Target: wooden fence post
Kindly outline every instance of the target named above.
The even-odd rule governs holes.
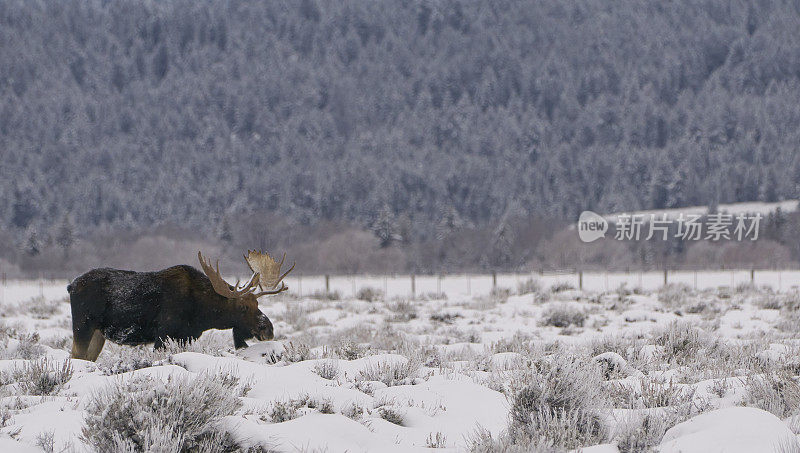
[[[411,274],[411,289],[412,297],[415,297],[416,292],[415,281],[415,275],[413,274]]]
[[[583,272],[581,269],[578,273],[579,281],[579,290],[583,291]]]
[[[330,277],[327,273],[325,276],[325,293],[326,295],[330,294]]]
[[[492,289],[494,292],[497,288],[497,275],[496,271],[492,271]]]

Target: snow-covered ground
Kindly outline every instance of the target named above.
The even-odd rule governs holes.
[[[382,281],[359,280],[358,297],[302,298],[292,294],[262,299],[261,308],[273,321],[277,339],[234,351],[230,331],[209,331],[194,344],[154,352],[150,346],[125,347],[107,343],[97,363],[68,359],[72,334],[65,283],[14,282],[2,288],[0,335],[0,451],[88,451],[113,441],[113,430],[124,424],[129,431],[117,431],[134,451],[142,451],[147,441],[169,435],[154,429],[144,412],[179,418],[223,399],[205,427],[226,434],[241,451],[420,451],[434,447],[452,451],[555,451],[583,448],[586,452],[679,451],[800,451],[800,386],[795,380],[800,371],[800,292],[739,285],[696,291],[690,282],[642,292],[633,285],[578,291],[564,281],[516,280],[500,281],[494,294],[465,295],[463,291],[430,290],[417,285],[417,297],[382,297]]]

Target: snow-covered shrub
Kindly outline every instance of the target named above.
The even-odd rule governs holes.
[[[608,436],[602,421],[602,413],[608,405],[601,388],[602,377],[598,366],[593,363],[566,356],[556,356],[551,362],[541,361],[532,372],[512,383],[513,392],[511,398],[511,418],[508,433],[513,444],[530,444],[533,439],[545,439],[554,446],[569,449],[601,442]]]
[[[510,297],[512,293],[512,289],[501,287],[493,287],[489,294],[491,299],[496,303],[503,303],[507,301],[508,297]]]
[[[627,376],[635,371],[619,353],[609,351],[595,356],[592,359],[599,364],[602,370],[602,374],[605,380],[619,379]]]
[[[403,426],[405,419],[405,414],[396,408],[392,406],[382,406],[377,409],[379,416],[383,419],[387,421],[396,425]]]
[[[635,416],[628,420],[621,422],[618,426],[614,436],[618,448],[621,453],[636,453],[650,451],[661,442],[666,430],[677,424],[678,420],[670,410],[665,413],[655,414],[646,414]]]
[[[443,339],[445,344],[458,343],[464,342],[469,343],[481,343],[481,334],[477,329],[473,328],[466,329],[455,327],[451,327],[444,331],[445,338]]]
[[[238,379],[225,373],[217,374],[201,374],[195,378],[170,376],[166,382],[148,377],[136,379],[123,384],[106,388],[92,395],[86,407],[85,426],[82,431],[82,440],[98,451],[150,451],[151,447],[167,448],[159,451],[234,451],[231,438],[218,431],[217,423],[224,417],[233,414],[241,405],[237,393]]]
[[[514,352],[526,355],[533,355],[535,351],[533,337],[529,334],[518,331],[510,338],[502,338],[490,344],[489,348],[492,353]]]
[[[291,401],[287,402],[281,401],[275,401],[270,412],[270,419],[275,423],[279,423],[291,420],[297,418],[299,415],[295,403]]]
[[[709,308],[709,302],[701,300],[696,302],[691,303],[684,308],[685,313],[692,314],[698,314],[706,312]]]
[[[169,359],[172,355],[184,352],[194,352],[214,356],[222,356],[223,352],[234,345],[221,331],[214,334],[206,334],[194,341],[186,341],[169,338],[164,342],[164,348],[156,349],[149,345],[129,346],[122,346],[107,342],[97,361],[97,367],[107,375],[123,373],[162,364]]]
[[[782,295],[783,299],[783,308],[790,311],[796,311],[800,310],[800,291],[796,289],[792,289],[791,291]]]
[[[709,340],[704,336],[700,330],[688,324],[674,321],[663,329],[654,332],[653,340],[655,344],[664,348],[665,361],[681,364],[691,362],[700,350],[709,345]]]
[[[72,339],[71,335],[69,336],[53,336],[45,338],[41,342],[42,345],[48,346],[54,349],[59,349],[69,351],[71,350],[72,343]]]
[[[296,343],[291,341],[288,343],[284,344],[284,350],[270,353],[269,357],[267,357],[267,363],[277,363],[281,361],[291,363],[299,362],[315,358],[315,355],[307,344],[303,343]]]
[[[446,448],[446,437],[443,433],[439,432],[434,433],[430,432],[426,439],[426,448]]]
[[[446,300],[448,300],[447,294],[443,292],[425,292],[427,293],[422,293],[416,296],[416,300],[421,301]]]
[[[376,329],[370,343],[373,348],[384,351],[394,351],[400,348],[403,344],[407,342],[407,335],[393,327],[392,323],[386,323]]]
[[[405,385],[414,383],[414,379],[421,365],[419,361],[415,360],[405,360],[407,361],[389,362],[387,361],[374,364],[368,364],[364,369],[360,370],[356,380],[362,381],[379,381],[388,386]]]
[[[187,340],[179,340],[168,338],[164,343],[164,348],[166,351],[167,355],[171,355],[186,352],[194,352],[219,357],[223,356],[223,352],[232,347],[233,343],[229,333],[219,332],[207,333],[193,341]]]
[[[42,449],[46,453],[53,453],[55,448],[54,431],[41,431],[36,437],[35,441],[36,446]]]
[[[19,309],[20,313],[24,313],[26,311],[32,317],[36,319],[48,319],[54,316],[59,310],[59,306],[68,301],[65,299],[56,299],[48,300],[41,296],[37,296],[29,300],[19,304]]]
[[[123,373],[149,367],[160,364],[170,356],[166,348],[157,350],[154,350],[152,346],[143,345],[137,346],[120,346],[113,344],[107,344],[97,361],[97,368],[105,374],[110,375]]]
[[[734,288],[734,292],[737,294],[743,294],[759,292],[757,286],[750,282],[743,282],[738,284]]]
[[[324,398],[318,401],[315,401],[315,406],[321,414],[334,414],[334,408],[333,401],[329,398]]]
[[[288,304],[282,316],[282,319],[296,330],[300,330],[306,326],[307,322],[306,314],[307,312],[303,306],[299,304]]]
[[[321,360],[315,364],[314,368],[314,372],[321,377],[328,380],[332,380],[337,378],[340,372],[338,363],[334,360]]]
[[[586,319],[586,314],[583,310],[563,304],[561,305],[555,305],[547,307],[543,312],[541,316],[541,321],[542,325],[563,328],[570,326],[582,327]]]
[[[366,356],[367,349],[349,338],[342,338],[334,349],[334,353],[339,357],[346,360],[354,360]]]
[[[337,291],[317,291],[308,296],[308,297],[312,299],[319,300],[341,300],[341,294]]]
[[[488,430],[480,429],[468,439],[469,445],[469,449],[471,453],[554,453],[560,451],[553,448],[550,442],[543,438],[535,439],[513,439],[507,435],[502,435],[495,439]]]
[[[439,322],[445,324],[452,325],[455,321],[455,319],[460,318],[462,314],[456,313],[434,313],[429,316],[430,321]]]
[[[629,409],[658,408],[679,406],[692,403],[695,393],[695,387],[677,384],[672,381],[664,383],[649,377],[642,377],[639,381],[639,385],[634,386],[629,383],[611,383],[607,386],[608,392],[616,407],[621,407]]]
[[[617,354],[627,361],[631,368],[638,369],[644,365],[640,359],[638,353],[643,347],[643,341],[629,338],[625,338],[621,336],[605,336],[593,339],[588,343],[587,347],[589,355],[594,357],[608,352],[612,352]]]
[[[4,427],[7,426],[8,422],[13,416],[10,408],[4,405],[0,407],[0,427]]]
[[[16,348],[8,348],[8,344],[9,336],[1,339],[5,347],[0,352],[0,358],[17,359],[31,360],[39,358],[44,354],[45,350],[40,343],[40,335],[36,332],[28,334],[17,333],[16,329],[9,329],[5,331],[12,336],[16,336],[19,341]]]
[[[745,405],[760,408],[772,413],[780,418],[784,418],[800,414],[800,386],[791,374],[784,370],[777,370],[758,375],[750,376],[745,380],[747,395]]]
[[[383,294],[380,290],[370,287],[361,287],[356,294],[356,298],[363,301],[372,302],[383,298]]]
[[[352,403],[341,411],[343,415],[354,420],[358,420],[364,413],[364,408],[356,403]]]
[[[38,332],[32,332],[34,333],[20,335],[19,340],[20,342],[16,351],[15,357],[18,358],[29,360],[35,359],[41,357],[44,353],[44,348],[39,344],[40,338]]]
[[[685,284],[681,283],[670,283],[660,287],[658,294],[658,300],[666,307],[670,309],[678,308],[683,306],[693,292],[692,288]]]
[[[775,326],[779,331],[795,334],[800,333],[800,311],[788,310],[783,310]]]
[[[758,307],[762,309],[770,309],[779,310],[783,308],[784,302],[781,298],[774,294],[767,293],[765,294],[761,294],[757,296],[753,299],[753,304]]]
[[[542,293],[542,285],[538,280],[531,278],[528,279],[519,283],[517,287],[517,294],[523,295],[521,294]]]
[[[550,287],[550,291],[553,293],[557,293],[576,289],[575,286],[568,282],[557,282]]]
[[[406,322],[417,318],[417,313],[412,303],[404,300],[400,300],[395,303],[387,306],[394,314],[386,319],[390,322]]]
[[[66,360],[59,366],[51,362],[47,358],[27,362],[24,366],[13,369],[11,373],[11,380],[17,383],[21,392],[30,395],[51,395],[57,393],[63,386],[67,382],[71,379],[73,372],[72,365],[70,360]]]

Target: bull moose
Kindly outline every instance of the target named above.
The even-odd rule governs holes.
[[[253,274],[245,284],[230,285],[221,277],[218,260],[214,268],[199,251],[198,258],[203,272],[187,265],[179,265],[155,272],[138,272],[105,268],[92,270],[78,277],[68,285],[72,315],[73,331],[72,357],[94,361],[100,353],[106,339],[118,344],[131,345],[154,343],[155,348],[162,348],[167,338],[184,341],[193,340],[209,329],[233,329],[234,347],[239,348],[247,347],[246,339],[255,337],[262,341],[274,338],[272,322],[258,308],[257,298],[266,295],[276,294],[289,289],[282,281],[295,266],[282,273],[283,257],[279,263],[267,253],[249,251],[244,257]]]

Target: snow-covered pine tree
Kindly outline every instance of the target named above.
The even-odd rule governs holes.
[[[35,227],[31,226],[27,230],[25,243],[23,247],[23,250],[25,254],[32,257],[41,254],[41,246],[39,238]]]
[[[508,268],[513,262],[513,253],[514,233],[508,221],[508,215],[503,217],[493,232],[492,243],[492,259],[489,261],[494,265],[501,268]]]
[[[372,226],[373,233],[379,238],[381,248],[382,247],[387,247],[392,244],[392,242],[399,238],[397,233],[396,220],[394,214],[388,205],[384,205],[384,207],[380,210],[376,219]]]
[[[64,214],[60,223],[57,229],[55,237],[56,243],[63,251],[65,258],[68,258],[69,251],[74,244],[74,238],[73,227],[68,214]]]
[[[229,245],[233,242],[233,237],[231,227],[227,217],[223,216],[220,220],[218,228],[218,237],[225,245]]]
[[[436,227],[436,236],[439,241],[446,238],[463,227],[464,223],[455,207],[451,205],[445,208],[442,214],[442,216]]]

